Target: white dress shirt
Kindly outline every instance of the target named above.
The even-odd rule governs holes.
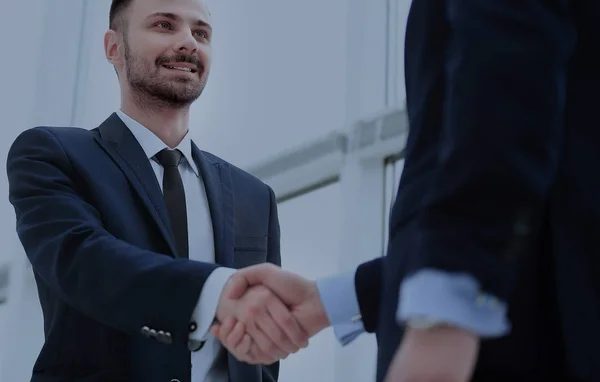
[[[196,323],[197,329],[190,335],[190,339],[207,341],[199,351],[192,353],[192,382],[228,382],[228,371],[214,362],[223,350],[220,342],[208,332],[215,317],[218,301],[225,284],[234,271],[226,268],[218,268],[209,276],[202,290],[199,301],[194,310],[191,321]],[[215,263],[215,252],[212,222],[206,194],[203,182],[196,164],[192,158],[192,150],[191,139],[188,133],[176,148],[182,152],[182,160],[178,167],[182,180],[186,197],[186,204],[188,227],[189,259],[197,261],[211,263]],[[154,157],[158,152],[169,147],[149,130],[120,110],[116,113],[132,133],[144,151],[150,162],[162,191],[162,183],[164,170]]]
[[[401,285],[396,320],[401,326],[412,320],[423,320],[450,324],[478,334],[482,338],[496,338],[507,334],[511,328],[507,318],[507,304],[481,291],[477,282],[468,274],[453,274],[431,269],[425,269],[406,279]],[[327,315],[339,342],[344,346],[350,343],[364,332],[355,285],[355,271],[331,276],[317,280],[317,287]]]

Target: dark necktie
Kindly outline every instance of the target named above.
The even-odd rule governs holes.
[[[187,216],[185,194],[182,180],[178,168],[182,155],[179,150],[164,149],[155,155],[158,162],[164,167],[163,186],[163,193],[164,199],[168,212],[178,254],[178,257],[188,258],[188,237]]]

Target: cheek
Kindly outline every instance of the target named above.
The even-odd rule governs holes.
[[[161,56],[161,55],[155,52],[147,52],[140,54],[138,57],[138,61],[147,68],[152,69],[150,68],[155,68],[159,63]]]
[[[140,44],[137,46],[132,46],[131,49],[132,49],[131,53],[137,60],[145,65],[150,65],[154,66],[159,58],[163,56],[166,49],[161,49],[161,47],[153,45]]]
[[[207,72],[210,68],[212,63],[212,51],[210,47],[207,46],[200,48],[201,58]]]
[[[144,55],[136,54],[137,55],[133,55],[129,61],[130,65],[131,65],[136,68],[143,69],[147,69],[155,66],[155,61],[152,59],[148,58]]]

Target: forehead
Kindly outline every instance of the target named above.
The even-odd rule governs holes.
[[[137,0],[132,3],[131,15],[133,20],[144,20],[159,15],[163,15],[167,14],[182,20],[192,23],[210,24],[211,15],[203,0]]]

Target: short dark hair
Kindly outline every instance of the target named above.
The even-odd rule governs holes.
[[[133,0],[113,0],[110,8],[109,17],[109,28],[116,31],[121,28],[125,27],[125,21],[123,18],[123,14],[126,9],[130,6]]]

